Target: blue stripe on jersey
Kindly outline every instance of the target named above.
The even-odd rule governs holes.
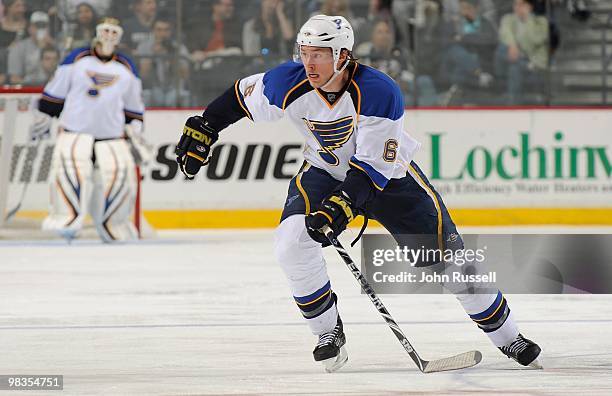
[[[91,51],[90,47],[82,47],[74,50],[67,55],[62,62],[61,65],[68,65],[73,63],[81,57],[91,55]]]
[[[302,81],[306,78],[306,76],[303,65],[292,61],[289,61],[274,68],[265,73],[263,79],[264,88],[263,92],[270,104],[282,109],[284,100],[289,92]]]
[[[54,96],[45,91],[44,90],[42,94],[43,98],[44,98],[52,102],[64,102],[66,98],[62,98]]]
[[[331,285],[329,280],[325,285],[313,293],[309,295],[301,297],[298,297],[294,296],[295,301],[299,304],[302,305],[309,304],[313,302],[328,292],[331,288]]]
[[[117,53],[116,56],[116,60],[121,63],[125,65],[135,76],[139,78],[139,76],[137,68],[133,61],[127,56],[121,53]]]
[[[489,308],[482,312],[477,314],[471,314],[469,315],[472,320],[481,320],[490,316],[501,306],[503,296],[502,295],[501,291],[498,291],[498,294],[495,300]]]
[[[370,165],[365,162],[356,159],[354,155],[349,161],[349,165],[353,167],[361,170],[365,172],[370,178],[374,184],[378,189],[382,191],[389,181],[386,177],[379,172]]]
[[[124,112],[126,112],[141,116],[145,115],[144,114],[143,112],[140,112],[127,109],[124,109]]]
[[[402,93],[397,83],[386,74],[371,67],[360,64],[353,79],[359,88],[361,95],[361,109],[360,114],[366,116],[373,116],[390,119],[394,121],[400,119],[404,113],[404,106]]]

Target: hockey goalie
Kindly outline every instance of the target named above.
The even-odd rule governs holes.
[[[49,136],[52,118],[59,117],[59,127],[53,157],[50,181],[50,203],[49,214],[43,223],[43,229],[54,231],[69,240],[76,238],[83,227],[85,217],[90,213],[98,233],[104,242],[132,240],[138,236],[132,220],[137,190],[136,159],[143,152],[141,136],[143,129],[144,105],[142,99],[142,85],[132,61],[115,50],[120,42],[123,31],[116,19],[106,18],[96,28],[96,35],[91,46],[74,50],[62,62],[52,79],[48,82],[38,103],[33,106],[34,120],[30,128],[30,137],[34,140]]]

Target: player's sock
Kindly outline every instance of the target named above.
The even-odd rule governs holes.
[[[518,362],[520,364],[524,366],[529,366],[533,368],[542,368],[541,359],[541,349],[537,344],[530,340],[525,338],[519,333],[518,336],[511,342],[506,345],[499,348],[502,353]]]
[[[300,310],[303,316],[306,320],[313,334],[318,335],[329,331],[334,328],[338,314],[336,303],[338,298],[331,289],[330,283],[328,280],[325,285],[309,295],[300,297],[294,296],[294,299]]]
[[[499,290],[497,294],[465,294],[457,295],[458,300],[460,301],[468,315],[491,340],[495,346],[502,347],[513,341],[519,333],[518,326],[517,326],[512,313],[506,300],[502,293]]]
[[[327,372],[333,372],[341,368],[348,360],[348,355],[345,347],[346,337],[343,331],[343,325],[340,316],[338,315],[335,327],[332,331],[319,335],[319,340],[313,352],[314,360],[322,362]]]

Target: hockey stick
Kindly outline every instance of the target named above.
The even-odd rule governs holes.
[[[378,311],[384,319],[406,351],[420,370],[421,372],[425,373],[445,371],[461,369],[471,367],[479,363],[482,359],[482,354],[478,351],[471,351],[445,358],[428,361],[421,358],[412,346],[400,328],[381,301],[339,241],[330,228],[326,227],[323,231],[329,240],[359,283],[362,289],[368,296]]]
[[[5,219],[5,222],[9,222],[12,218],[20,209],[24,200],[27,190],[33,178],[33,174],[25,183],[22,190],[21,195],[18,202],[14,208],[7,212]],[[25,168],[27,169],[32,167],[39,149],[42,139],[38,138],[35,147],[35,155],[31,156],[30,160],[25,164]]]

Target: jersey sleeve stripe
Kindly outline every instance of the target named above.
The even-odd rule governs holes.
[[[244,111],[245,112],[247,117],[253,122],[253,118],[247,107],[242,94],[239,89],[239,84],[240,80],[237,80],[234,85],[234,86],[236,97],[240,105],[240,106]]]
[[[288,92],[285,96],[282,105],[282,110],[285,110],[287,106],[300,96],[301,96],[302,92],[296,91],[296,90],[304,85],[308,80],[309,79],[304,79],[288,91]],[[294,92],[298,93],[299,92],[301,94],[293,96],[292,95]]]
[[[365,162],[361,161],[357,159],[353,156],[349,161],[350,166],[360,170],[367,174],[376,188],[381,191],[383,191],[389,180],[379,172],[370,165]]]
[[[142,121],[143,121],[143,113],[132,111],[125,109],[124,110],[125,117],[130,119],[136,119]]]
[[[53,96],[46,92],[43,92],[42,94],[42,98],[47,101],[60,104],[63,104],[65,100],[64,98],[61,98]]]

